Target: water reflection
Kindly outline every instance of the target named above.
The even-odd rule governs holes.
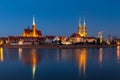
[[[0,61],[3,62],[4,58],[3,52],[3,48],[0,48]]]
[[[101,48],[99,48],[99,55],[98,53],[99,57],[98,55],[99,63],[102,64],[102,61],[103,57],[102,59],[103,55],[103,49]]]
[[[22,56],[22,48],[18,48],[19,59],[21,60]]]
[[[82,48],[84,49],[77,49],[75,50],[76,54],[75,58],[76,57],[77,58],[77,62],[79,74],[80,77],[83,76],[81,79],[83,78],[84,79],[86,74],[86,70],[87,58],[87,52],[86,48]]]
[[[120,46],[117,46],[117,58],[119,64],[120,62]]]
[[[108,52],[108,48],[89,48],[71,49],[34,49],[36,48],[30,49],[26,49],[22,48],[16,49],[8,49],[8,53],[5,48],[4,51],[5,54],[3,56],[3,48],[0,48],[0,61],[6,61],[5,64],[8,61],[7,65],[9,66],[11,63],[9,62],[11,59],[16,61],[11,64],[17,67],[16,68],[21,68],[20,71],[23,75],[24,71],[26,71],[25,79],[27,77],[29,77],[31,78],[26,80],[41,80],[39,79],[46,80],[58,80],[58,78],[60,78],[59,80],[70,80],[71,76],[72,78],[72,80],[87,80],[85,79],[95,80],[100,78],[99,75],[104,74],[105,69],[107,68],[106,72],[108,70],[115,73],[115,72],[111,70],[114,70],[113,65],[111,65],[111,63],[115,62],[116,58],[116,52],[115,54],[116,48],[109,49],[111,53]],[[117,60],[120,61],[120,46],[118,46],[117,49]],[[108,62],[106,57],[107,57],[110,56],[110,62]],[[99,64],[105,65],[99,69]],[[11,74],[15,74],[20,72],[16,72],[17,69],[16,69],[14,73]],[[99,76],[94,79],[93,77],[96,77],[94,75]],[[115,64],[114,66],[116,66],[119,64]],[[11,69],[11,66],[9,70],[13,70]],[[78,78],[80,79],[76,79],[76,77]],[[112,74],[111,72],[110,76]],[[66,79],[64,78],[65,76],[66,78]],[[7,59],[9,60],[5,60],[6,59]],[[53,78],[55,77],[56,79]],[[22,68],[21,66],[22,64]],[[102,78],[101,80],[103,80]],[[16,66],[17,65],[19,66]],[[47,77],[49,78],[46,78]]]
[[[66,60],[69,58],[70,52],[68,56],[67,52],[68,53],[67,51],[69,50],[63,49],[61,51],[61,60],[65,61]]]
[[[33,49],[22,52],[23,53],[22,56],[23,63],[25,63],[27,65],[31,65],[32,67],[32,76],[34,79],[36,71],[37,63],[40,59],[38,58],[41,56],[37,55],[37,51],[34,47]],[[29,51],[30,51],[30,52],[29,53]]]
[[[85,76],[86,70],[86,65],[87,57],[87,53],[86,49],[82,49],[81,53],[79,53],[78,57],[79,55],[78,60],[79,71],[83,71],[83,72]]]
[[[37,56],[36,49],[32,49],[32,59],[31,57],[32,61],[32,70],[33,78],[34,78],[36,70],[37,60]]]

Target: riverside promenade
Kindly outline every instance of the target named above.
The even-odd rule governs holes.
[[[107,47],[105,48],[114,47],[120,46],[120,45],[114,44],[110,45],[104,44],[82,44],[78,45],[4,45],[0,47],[7,48],[55,48],[68,49],[82,48],[104,48]]]

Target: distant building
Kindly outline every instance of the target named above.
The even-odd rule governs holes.
[[[66,42],[67,38],[66,36],[60,36],[61,43],[62,42]]]
[[[60,43],[65,44],[66,43],[67,37],[65,36],[46,36],[45,39],[45,43],[48,44],[62,44]]]
[[[9,36],[7,42],[9,43],[7,44],[16,45],[35,45],[33,44],[37,45],[40,44],[44,44],[44,42],[45,38],[43,37],[29,37],[15,36]]]
[[[81,21],[79,21],[78,30],[78,34],[82,37],[87,37],[87,31],[85,19],[84,18],[84,23],[82,27]]]
[[[102,33],[103,34],[102,32],[98,32],[99,43],[102,43],[103,41]]]
[[[83,27],[80,20],[79,22],[78,29],[77,33],[73,33],[70,37],[70,40],[73,42],[71,43],[76,43],[83,42],[83,39],[87,37],[87,31],[85,19],[84,20],[84,24]]]
[[[95,37],[88,37],[84,38],[84,41],[82,42],[93,43],[97,43],[97,38]]]
[[[56,37],[54,36],[46,36],[45,39],[45,43],[47,44],[51,44],[52,43],[54,38]]]
[[[76,43],[81,42],[81,36],[77,33],[73,33],[70,37],[72,41],[72,43]]]
[[[33,20],[32,29],[29,28],[29,26],[26,30],[25,28],[23,34],[22,32],[22,37],[42,37],[42,35],[41,31],[36,29],[35,18],[33,16]]]

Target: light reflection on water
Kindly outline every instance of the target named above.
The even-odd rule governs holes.
[[[117,55],[118,63],[120,63],[120,46],[117,46]]]
[[[93,80],[98,79],[96,80],[111,79],[117,79],[119,80],[120,78],[120,77],[116,75],[119,75],[120,73],[116,71],[120,71],[119,66],[120,68],[120,65],[115,62],[118,62],[119,64],[120,58],[120,47],[116,47],[118,48],[89,48],[71,49],[34,49],[36,48],[30,49],[21,49],[23,48],[15,49],[6,49],[0,48],[0,61],[5,64],[4,65],[2,68],[1,66],[3,65],[0,63],[0,69],[4,70],[7,69],[3,67],[5,66],[14,66],[15,68],[15,69],[11,67],[7,68],[8,70],[8,72],[3,72],[5,74],[3,75],[1,71],[0,74],[0,79],[2,75],[3,80],[16,79],[18,80],[20,78],[16,78],[21,75],[19,75],[20,74],[26,74],[26,76],[24,75],[22,75],[20,79],[25,80],[27,79],[32,80],[64,80]],[[12,76],[7,78],[7,79],[3,76],[10,76],[8,74],[9,71],[10,72],[9,74],[12,74]],[[109,76],[105,76],[106,73]],[[113,77],[109,75],[114,75],[114,77]],[[16,77],[14,75],[17,75]],[[99,67],[100,65],[100,69]],[[113,73],[110,73],[111,72]]]
[[[3,52],[3,48],[0,48],[0,61],[2,62],[4,59]]]
[[[82,74],[83,72],[84,76],[86,72],[86,68],[87,58],[87,52],[85,48],[83,49],[79,50],[81,49],[76,50],[78,58],[77,61],[78,59],[78,69],[80,74]]]
[[[22,48],[18,48],[19,59],[21,60],[22,56]]]
[[[2,63],[4,59],[3,52],[3,48],[0,48],[0,60]]]
[[[102,61],[103,57],[102,59],[103,55],[103,49],[101,48],[99,48],[99,54],[98,52],[99,57],[98,55],[99,63],[102,64]]]

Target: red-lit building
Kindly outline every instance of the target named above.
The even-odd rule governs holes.
[[[33,20],[32,29],[31,29],[28,27],[27,29],[25,28],[22,34],[23,37],[42,37],[42,35],[41,31],[36,29],[35,18],[33,16]]]

